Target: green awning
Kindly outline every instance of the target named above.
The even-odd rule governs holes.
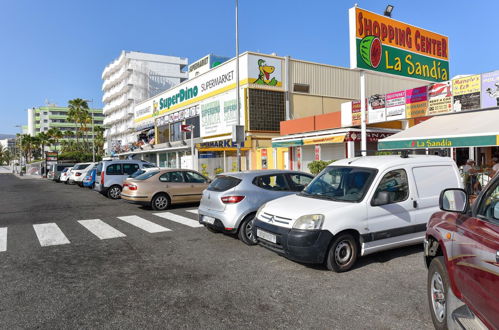
[[[303,144],[303,140],[301,139],[297,139],[299,140],[281,141],[272,142],[272,146],[273,148],[282,147],[289,147],[302,146]]]

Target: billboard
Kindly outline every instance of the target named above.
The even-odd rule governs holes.
[[[386,121],[397,120],[401,120],[406,118],[406,105],[405,107],[406,99],[406,95],[405,91],[401,91],[397,92],[391,93],[386,94],[385,100],[386,100]]]
[[[387,121],[386,120],[385,94],[376,94],[369,97],[368,110],[367,114],[368,116],[368,123],[374,123]]]
[[[448,113],[452,111],[452,91],[451,81],[446,82],[438,83],[431,84],[428,88],[428,108],[427,115],[434,115],[439,114]]]
[[[467,77],[454,79],[452,80],[453,102],[453,108],[455,112],[470,110],[475,110],[480,108],[480,99],[481,75],[474,75]]]
[[[426,116],[427,112],[428,104],[427,90],[427,86],[424,86],[416,88],[405,90],[406,98],[406,118],[414,118],[419,117]]]
[[[499,70],[493,72],[485,73],[481,75],[481,108],[498,107],[499,105]]]
[[[439,82],[449,80],[449,58],[448,37],[404,23],[385,16],[380,15],[355,7],[349,10],[350,52],[350,58],[351,68],[356,68],[376,71],[403,76]]]

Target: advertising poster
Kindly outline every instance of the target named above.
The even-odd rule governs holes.
[[[499,70],[493,72],[485,73],[481,75],[481,108],[498,107],[499,105]]]
[[[371,123],[383,122],[386,121],[385,95],[383,94],[376,94],[369,97],[368,108],[368,122]]]
[[[349,9],[350,55],[351,68],[357,68],[438,82],[449,80],[449,42],[448,37],[381,15],[356,7]]]
[[[357,100],[356,101],[352,101],[352,126],[360,126],[361,124],[361,102]],[[368,108],[366,103],[366,116],[368,116]],[[366,98],[366,102],[367,104],[367,100]]]
[[[406,118],[415,118],[417,117],[426,116],[427,112],[428,105],[427,86],[424,86],[412,89],[405,90],[406,96]]]
[[[428,108],[427,115],[435,115],[452,112],[452,102],[451,81],[446,82],[431,84],[428,88]]]
[[[200,131],[201,137],[210,137],[210,136],[227,134],[232,132],[232,126],[237,124],[237,107],[235,95],[235,91],[231,91],[215,97],[208,99],[200,105]],[[241,123],[244,123],[244,107],[240,110]]]
[[[282,87],[282,60],[278,58],[250,55],[248,63],[248,69],[249,81],[251,84],[255,84],[265,86]]]
[[[386,121],[397,120],[401,120],[406,118],[406,94],[404,90],[397,92],[386,94],[385,101],[386,99]]]
[[[481,77],[480,75],[475,75],[467,77],[452,80],[453,100],[453,110],[456,112],[480,109],[480,99]]]

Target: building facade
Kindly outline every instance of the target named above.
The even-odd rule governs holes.
[[[102,77],[103,82],[102,87],[103,94],[102,101],[104,103],[103,112],[105,116],[104,124],[107,129],[104,134],[106,141],[104,148],[110,154],[120,153],[130,149],[130,145],[136,138],[136,132],[148,127],[137,127],[134,122],[133,113],[134,106],[141,101],[173,87],[187,79],[188,73],[183,71],[189,61],[185,58],[128,51],[123,51],[120,56],[116,59],[103,70]]]
[[[27,110],[28,116],[28,123],[26,133],[32,136],[36,136],[39,132],[46,132],[52,128],[60,130],[63,134],[63,138],[60,142],[65,141],[76,140],[77,125],[74,123],[67,120],[69,109],[68,107],[61,107],[54,105],[47,105],[49,106],[34,107]],[[101,109],[89,109],[90,116],[93,118],[93,126],[102,126],[103,124],[104,117]],[[89,123],[89,130],[83,134],[89,139],[92,140],[92,132],[91,127],[92,123]],[[23,133],[25,132],[23,126]]]

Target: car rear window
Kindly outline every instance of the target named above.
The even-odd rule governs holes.
[[[236,178],[231,176],[217,176],[214,180],[208,187],[207,189],[211,191],[217,191],[219,192],[226,191],[235,187],[241,182],[241,179]]]
[[[79,165],[74,167],[74,170],[81,170],[86,168],[91,164],[81,164]]]
[[[135,176],[135,180],[145,180],[150,178],[158,174],[160,172],[158,171],[148,171],[136,177]]]
[[[57,167],[57,171],[61,171],[65,169],[66,168],[68,167],[64,165],[58,165]]]

